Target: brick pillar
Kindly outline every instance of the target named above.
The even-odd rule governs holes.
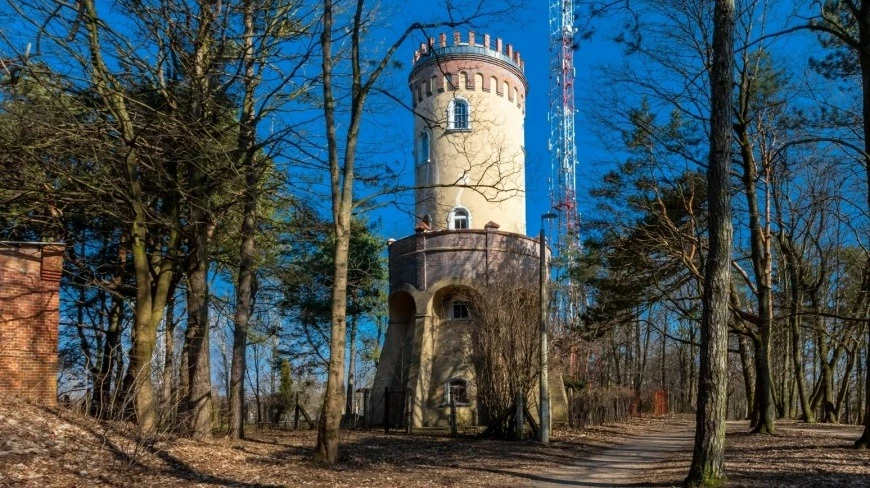
[[[44,404],[56,404],[57,386],[57,354],[59,307],[59,287],[63,264],[63,245],[24,243],[0,243],[0,394],[20,396]]]

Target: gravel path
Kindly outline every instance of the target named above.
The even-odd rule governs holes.
[[[548,472],[545,476],[534,476],[532,481],[524,486],[541,487],[562,487],[566,486],[589,487],[634,486],[678,486],[688,469],[688,464],[693,443],[693,426],[687,423],[674,424],[672,430],[637,435],[618,445],[601,451],[562,469]],[[665,476],[665,478],[673,478],[673,482],[651,483],[643,481],[650,478],[662,479],[663,471],[673,472],[674,476]]]

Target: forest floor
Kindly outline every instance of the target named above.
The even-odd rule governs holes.
[[[0,486],[32,487],[55,486],[224,486],[247,487],[300,486],[392,486],[411,487],[434,486],[534,486],[551,480],[560,486],[611,486],[624,483],[636,486],[673,486],[684,476],[691,449],[691,417],[633,419],[627,422],[586,429],[555,431],[551,446],[544,447],[531,442],[504,442],[430,434],[385,434],[379,431],[342,431],[341,463],[331,469],[319,465],[311,458],[316,434],[310,431],[251,431],[249,440],[233,441],[221,438],[201,442],[167,436],[142,442],[128,424],[97,421],[60,407],[46,407],[0,398]],[[870,451],[855,451],[849,447],[860,431],[850,426],[807,425],[782,421],[778,436],[752,436],[745,433],[746,423],[729,424],[728,455],[729,486],[865,486],[870,473]],[[592,479],[586,476],[594,466]],[[624,464],[626,449],[630,459]]]

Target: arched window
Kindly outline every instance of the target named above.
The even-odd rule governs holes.
[[[424,131],[421,135],[419,143],[419,155],[418,164],[422,164],[426,163],[430,161],[430,137],[428,132]]]
[[[467,381],[460,378],[453,378],[448,380],[445,386],[445,400],[447,405],[454,404],[469,404],[468,388]]]
[[[482,74],[478,73],[476,75],[475,73],[474,84],[475,82],[473,89],[485,89],[484,84],[484,79]]]
[[[462,207],[458,207],[451,210],[449,218],[449,229],[455,230],[470,229],[471,216],[468,210]]]
[[[450,101],[448,108],[448,129],[459,130],[465,130],[470,129],[470,108],[468,103],[465,99],[457,98]]]

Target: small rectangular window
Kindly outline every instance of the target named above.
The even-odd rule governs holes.
[[[468,106],[466,102],[462,101],[458,101],[455,103],[454,114],[454,129],[468,129],[469,125]]]
[[[455,320],[462,320],[469,319],[470,315],[469,304],[463,301],[453,301],[451,309],[451,318]]]
[[[429,137],[428,132],[424,132],[421,136],[419,144],[419,159],[418,163],[421,164],[429,162],[430,158],[430,141]]]
[[[469,402],[467,383],[464,379],[452,379],[448,381],[445,389],[446,391],[446,402],[448,405],[453,401],[456,405],[468,404]]]

